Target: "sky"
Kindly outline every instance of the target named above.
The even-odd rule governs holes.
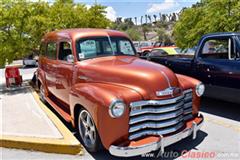
[[[138,17],[138,19],[146,14],[151,15],[155,15],[153,14],[159,15],[159,12],[164,13],[169,13],[178,12],[184,7],[189,7],[193,4],[201,0],[74,0],[74,2],[79,3],[83,3],[87,5],[87,7],[89,7],[95,3],[95,1],[99,4],[106,6],[106,15],[110,20],[114,21],[117,17],[130,18]]]

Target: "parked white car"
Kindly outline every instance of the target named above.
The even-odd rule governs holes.
[[[32,55],[29,55],[29,56],[23,59],[23,65],[26,66],[38,66],[38,56],[34,55],[36,56]]]

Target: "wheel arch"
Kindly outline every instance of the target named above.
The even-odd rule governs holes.
[[[87,109],[85,107],[78,103],[74,105],[73,114],[74,118],[72,122],[73,127],[76,128],[77,126],[76,125],[78,122],[77,123],[78,119],[78,118],[80,110],[85,109]]]
[[[129,105],[125,112],[121,117],[117,118],[112,118],[109,114],[109,106],[114,99],[122,99],[127,105],[131,102],[141,100],[142,96],[138,93],[128,88],[111,84],[93,83],[80,83],[73,86],[70,92],[70,107],[72,122],[74,127],[76,128],[77,122],[77,116],[78,111],[82,108],[86,109],[91,115],[92,117],[104,147],[107,148],[112,144],[118,140],[126,139],[128,134],[129,112]]]

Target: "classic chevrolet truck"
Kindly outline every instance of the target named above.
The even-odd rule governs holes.
[[[71,122],[79,134],[83,144],[88,151],[95,152],[103,147],[109,150],[112,155],[126,157],[139,155],[159,149],[163,153],[165,147],[191,135],[194,140],[203,122],[203,116],[199,114],[200,98],[204,91],[204,85],[199,81],[193,78],[178,74],[174,74],[171,70],[164,66],[138,58],[133,45],[126,34],[117,31],[100,29],[69,29],[59,31],[50,32],[43,37],[40,49],[39,66],[37,72],[37,82],[40,92],[40,99],[44,102],[48,102],[66,121]]]
[[[205,95],[209,97],[237,103],[240,103],[240,97],[239,99],[240,91],[240,33],[233,33],[230,32],[226,33],[215,33],[204,35],[199,42],[198,47],[194,56],[184,55],[149,57],[147,59],[154,62],[165,65],[170,68],[175,72],[180,74],[184,74],[198,79],[202,81],[206,86],[206,90]]]

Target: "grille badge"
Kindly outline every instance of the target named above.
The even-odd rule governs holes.
[[[174,96],[172,95],[181,93],[181,89],[176,87],[168,87],[170,88],[166,88],[165,90],[160,91],[156,91],[156,95],[159,96],[164,96],[170,95]]]

